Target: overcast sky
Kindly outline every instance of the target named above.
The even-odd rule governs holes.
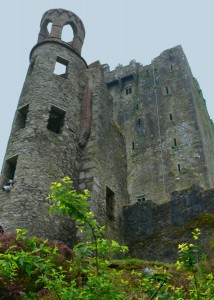
[[[163,51],[181,43],[194,75],[198,80],[206,100],[210,116],[214,121],[213,77],[214,63],[213,59],[214,47],[213,37],[214,23],[214,0],[208,0],[92,0],[18,0],[14,1],[8,0],[1,2],[1,16],[0,20],[1,38],[0,56],[1,60],[1,82],[0,139],[0,168],[2,163],[13,119],[29,63],[29,54],[32,47],[36,44],[41,17],[46,10],[54,8],[63,8],[72,11],[80,17],[84,24],[86,32],[86,36],[82,51],[82,55],[88,64],[99,59],[102,64],[108,63],[112,69],[120,63],[126,65],[133,59],[145,65],[150,64],[152,59],[156,57]]]

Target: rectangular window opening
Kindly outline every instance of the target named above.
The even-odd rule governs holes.
[[[178,166],[178,171],[181,172],[181,168],[180,164],[176,165]]]
[[[115,219],[115,194],[107,185],[106,188],[106,214],[109,220],[112,221]]]
[[[6,160],[5,164],[4,173],[5,183],[6,185],[10,185],[10,181],[13,181],[15,176],[16,167],[17,165],[18,155],[12,157],[11,158]]]
[[[170,112],[170,122],[172,119],[172,114]]]
[[[171,63],[171,71],[173,71],[173,65]]]
[[[54,74],[57,75],[61,76],[62,77],[67,78],[67,71],[68,65],[68,61],[60,57],[57,57],[54,70]]]
[[[175,137],[174,140],[174,146],[177,146],[177,142]]]
[[[132,142],[132,150],[136,149],[135,148],[135,144],[136,143]]]
[[[60,133],[64,124],[65,112],[65,111],[60,109],[60,108],[53,106],[51,106],[51,109],[49,113],[49,117],[48,122],[47,129],[51,131],[56,133]]]
[[[27,117],[29,110],[29,104],[26,105],[22,107],[17,110],[16,119],[16,126],[18,129],[25,128]]]
[[[137,199],[138,202],[142,202],[146,200],[145,195],[140,195],[142,196],[138,196]]]
[[[139,108],[139,105],[137,103],[136,105],[136,110],[140,109]]]
[[[132,93],[132,88],[131,87],[127,87],[125,90],[125,94],[127,95]]]
[[[166,94],[169,94],[169,90],[167,86],[166,87]]]

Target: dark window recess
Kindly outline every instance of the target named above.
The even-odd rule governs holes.
[[[146,71],[146,76],[149,77],[149,70]]]
[[[167,86],[166,87],[166,94],[169,94],[169,90]]]
[[[115,216],[115,195],[113,191],[107,186],[106,187],[106,214],[109,220],[112,221],[114,220]]]
[[[172,120],[172,114],[170,112],[170,120]]]
[[[4,234],[4,231],[2,226],[0,226],[0,234]]]
[[[135,148],[135,144],[136,143],[132,142],[132,150],[136,149]]]
[[[14,179],[16,168],[17,163],[18,155],[15,156],[7,160],[6,161],[4,173],[6,175],[4,176],[6,180],[5,184],[7,185],[8,184],[9,186],[9,181]]]
[[[145,195],[140,195],[142,196],[138,196],[137,199],[138,202],[142,202],[146,200],[145,197]]]
[[[136,110],[140,109],[139,108],[139,105],[137,103],[136,105]]]
[[[171,71],[173,71],[173,65],[171,63]]]
[[[178,166],[178,171],[181,172],[181,168],[180,164],[176,165]]]
[[[68,61],[60,57],[57,57],[55,66],[54,70],[54,74],[57,75],[61,76],[62,77],[67,78],[67,77]]]
[[[141,119],[139,119],[141,118],[137,119],[137,125],[140,126],[141,124]]]
[[[65,111],[62,110],[57,107],[53,106],[51,106],[51,109],[49,115],[48,124],[47,126],[48,130],[52,131],[56,133],[60,133],[63,126],[64,125]]]
[[[177,146],[177,142],[175,137],[174,140],[174,146]]]
[[[16,119],[16,127],[19,129],[24,128],[26,124],[27,117],[29,110],[29,105],[29,104],[22,107],[17,110]]]
[[[133,93],[132,92],[132,88],[130,87],[128,89],[127,87],[125,91],[126,95]]]

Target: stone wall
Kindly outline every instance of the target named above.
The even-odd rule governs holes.
[[[192,188],[178,192],[172,193],[170,201],[161,205],[157,205],[151,201],[138,202],[133,205],[124,208],[124,213],[125,225],[124,229],[125,241],[130,249],[130,256],[144,259],[153,260],[176,261],[177,255],[177,247],[179,243],[187,242],[191,240],[192,235],[191,233],[196,227],[200,228],[202,234],[199,242],[203,246],[205,251],[209,240],[213,233],[214,227],[214,190],[203,191],[198,186],[193,186]]]
[[[92,196],[90,206],[100,224],[106,226],[107,234],[108,238],[123,241],[122,232],[123,234],[123,206],[129,203],[129,199],[127,189],[127,177],[126,162],[125,141],[119,130],[113,121],[113,105],[112,98],[107,89],[103,79],[103,74],[101,65],[97,62],[89,66],[88,70],[83,73],[87,77],[86,82],[92,87],[92,118],[90,136],[86,145],[82,152],[80,178],[79,185],[81,189],[88,188]]]
[[[213,187],[213,169],[214,129],[209,118],[200,89],[196,87],[190,68],[181,46],[177,46],[162,53],[154,59],[150,65],[144,66],[132,61],[127,67],[119,66],[111,72],[106,67],[105,72],[105,79],[114,102],[114,118],[126,139],[126,147],[128,171],[128,189],[132,203],[144,198],[160,204],[169,200],[171,191],[187,188],[193,184],[199,184],[205,189]],[[209,167],[208,161],[212,162]]]

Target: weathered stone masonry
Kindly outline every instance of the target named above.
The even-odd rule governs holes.
[[[180,45],[165,51],[149,65],[145,66],[132,60],[128,66],[119,66],[111,72],[107,64],[101,65],[98,61],[88,65],[81,56],[81,50],[84,41],[85,31],[83,23],[74,13],[61,9],[48,10],[43,16],[37,44],[31,50],[29,67],[14,119],[2,170],[0,184],[10,192],[0,191],[0,225],[6,232],[19,227],[27,227],[30,233],[45,236],[74,244],[78,238],[74,224],[65,218],[49,216],[48,212],[50,203],[46,199],[51,183],[65,176],[71,177],[74,181],[75,187],[80,191],[87,188],[91,193],[90,208],[95,214],[100,224],[106,226],[107,237],[131,244],[132,254],[138,257],[140,252],[135,249],[139,241],[154,233],[157,229],[154,224],[161,224],[163,217],[166,224],[170,224],[173,215],[171,194],[176,191],[187,190],[193,186],[199,186],[206,190],[214,187],[214,144],[213,125],[208,115],[202,93],[197,82],[193,77],[186,58]],[[69,25],[73,34],[70,42],[64,42],[61,37],[64,27]],[[203,197],[200,213],[206,211],[214,202]],[[154,259],[149,251],[143,250],[143,256]],[[187,206],[183,204],[181,219],[186,214]],[[14,180],[14,186],[10,188],[8,180]],[[182,200],[182,196],[178,196],[176,208]],[[60,74],[57,70],[58,65],[64,70]],[[193,200],[190,205],[195,210]],[[194,214],[189,215],[194,218]]]
[[[42,18],[38,42],[31,52],[30,57],[30,65],[23,88],[14,120],[2,171],[1,186],[8,185],[8,179],[14,179],[15,184],[9,193],[1,191],[1,214],[0,225],[7,231],[22,227],[27,227],[30,233],[47,236],[50,238],[76,242],[75,227],[66,220],[48,216],[49,203],[45,200],[51,183],[65,176],[72,177],[75,185],[80,191],[87,187],[92,195],[91,208],[96,214],[101,224],[106,226],[109,238],[122,240],[123,224],[123,205],[128,204],[128,194],[126,188],[126,165],[124,139],[114,124],[112,99],[108,91],[103,78],[102,66],[98,62],[88,66],[80,55],[85,33],[83,24],[75,14],[61,9],[47,11]],[[69,23],[74,33],[73,41],[66,43],[61,40],[62,28]],[[64,69],[63,74],[57,74],[55,67],[59,63]],[[52,24],[50,32],[46,29]]]

